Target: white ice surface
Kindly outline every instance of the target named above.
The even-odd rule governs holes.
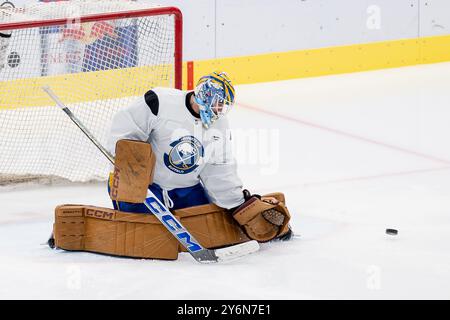
[[[119,299],[388,299],[407,298],[450,299],[450,63],[371,72],[243,86],[237,88],[239,104],[230,114],[233,127],[241,130],[253,130],[260,136],[238,156],[241,176],[247,188],[258,193],[281,191],[286,194],[288,206],[293,216],[291,225],[299,237],[290,242],[264,244],[259,252],[239,261],[222,265],[199,265],[187,254],[180,254],[179,260],[170,262],[116,258],[93,254],[56,251],[40,245],[50,233],[54,206],[64,203],[81,203],[111,207],[104,184],[28,187],[0,189],[0,298]],[[397,228],[400,234],[395,237],[386,235],[385,228]],[[235,134],[236,142],[241,135]]]

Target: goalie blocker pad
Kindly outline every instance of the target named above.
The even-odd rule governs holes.
[[[177,259],[179,251],[186,251],[154,215],[135,213],[125,213],[111,209],[79,205],[60,205],[55,210],[55,219],[54,228],[55,247],[71,251],[86,251],[128,257],[173,260]],[[231,216],[223,209],[211,204],[187,208],[174,211],[175,215],[199,242],[203,246],[210,249],[241,243],[249,240]]]
[[[112,200],[134,203],[142,203],[146,198],[148,187],[153,181],[154,166],[156,160],[150,144],[142,141],[127,140],[123,139],[116,142],[116,152],[114,172],[110,175],[110,196]]]

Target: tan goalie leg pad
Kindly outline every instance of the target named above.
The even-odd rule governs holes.
[[[112,200],[123,201],[133,203],[142,203],[146,197],[148,187],[153,181],[153,177],[155,162],[155,158],[150,144],[145,142],[130,140],[119,140],[116,144],[115,168],[110,181],[110,196]]]
[[[178,258],[178,242],[159,221],[156,217],[147,214],[125,213],[111,209],[79,205],[60,205],[55,210],[54,236],[56,247],[67,250],[76,251],[86,251],[128,257],[174,260]]]
[[[174,210],[174,214],[186,228],[199,242],[203,246],[207,248],[216,248],[241,243],[250,240],[245,234],[240,227],[232,217],[226,210],[213,204],[206,204],[182,209]],[[187,250],[180,245],[180,251],[184,252]]]

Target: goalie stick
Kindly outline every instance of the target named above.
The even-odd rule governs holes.
[[[147,194],[144,204],[160,221],[166,228],[188,251],[195,260],[202,263],[210,263],[231,261],[252,253],[259,250],[259,245],[257,241],[253,240],[236,245],[214,250],[205,248],[201,245],[185,227],[181,224],[164,204],[148,189]],[[49,86],[41,87],[50,97],[66,114],[90,140],[105,156],[115,166],[114,158],[89,131],[83,124],[71,111],[68,107],[64,105],[54,93]]]

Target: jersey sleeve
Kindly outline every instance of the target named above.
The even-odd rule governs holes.
[[[211,156],[206,160],[207,162],[200,174],[200,178],[211,201],[218,206],[226,209],[230,209],[241,205],[244,201],[242,182],[237,173],[237,166],[236,161],[232,153],[231,142],[231,133],[227,130],[223,132],[223,141],[218,141]]]
[[[149,91],[142,97],[136,100],[128,106],[117,112],[114,116],[111,125],[109,138],[108,136],[107,147],[108,151],[115,155],[115,146],[117,141],[123,139],[127,139],[143,141],[149,141],[150,134],[156,124],[158,118],[154,111],[158,109],[157,104],[158,102],[156,94],[151,91]],[[149,99],[150,96],[153,99]]]

